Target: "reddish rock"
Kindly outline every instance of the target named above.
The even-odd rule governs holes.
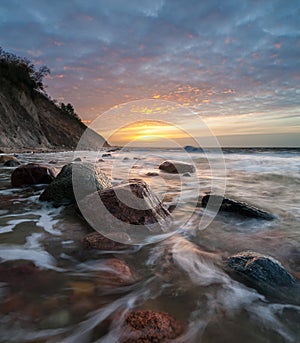
[[[184,327],[182,323],[173,317],[169,314],[164,312],[158,312],[147,310],[140,310],[136,311],[132,311],[125,320],[124,333],[121,342],[124,343],[142,343],[165,342],[176,338],[183,333]]]
[[[8,161],[18,161],[16,157],[11,155],[4,155],[0,156],[0,163],[6,163]]]
[[[24,299],[21,295],[17,294],[14,294],[6,298],[4,302],[0,304],[0,313],[3,315],[13,312],[18,312],[23,308],[25,304],[25,300]]]
[[[98,232],[94,232],[89,234],[83,238],[83,244],[85,248],[90,249],[97,249],[110,251],[114,251],[121,250],[129,248],[129,246],[125,244],[120,243],[107,238],[99,233]]]
[[[15,281],[13,280],[20,280],[32,275],[38,271],[39,269],[32,264],[19,264],[21,265],[12,266],[0,265],[0,282],[6,282],[10,283]]]
[[[11,182],[14,187],[20,187],[28,185],[39,184],[49,184],[56,177],[57,173],[56,169],[45,165],[33,163],[28,164],[20,166],[13,171],[11,178]]]
[[[98,273],[97,278],[98,288],[116,287],[120,287],[130,285],[136,282],[137,278],[132,272],[129,266],[125,262],[119,259],[114,258],[105,260],[105,265],[103,269]]]
[[[17,262],[6,262],[0,266],[0,282],[8,283],[11,290],[33,293],[41,290],[41,289],[48,293],[52,293],[64,283],[63,275],[58,275],[55,271],[43,270],[40,269],[30,262],[20,262],[20,264],[14,264]]]
[[[159,169],[169,173],[176,174],[182,174],[190,172],[195,172],[195,168],[194,165],[188,163],[177,161],[173,161],[167,160],[160,164]]]
[[[79,202],[79,206],[80,210],[85,217],[89,219],[89,223],[95,228],[105,228],[106,232],[111,233],[116,233],[116,230],[129,233],[133,231],[145,229],[145,233],[149,232],[157,234],[166,233],[171,226],[172,222],[172,218],[169,212],[163,205],[157,196],[153,193],[148,185],[143,180],[137,179],[131,179],[128,183],[124,183],[114,187],[109,188],[99,191],[87,196]],[[139,226],[135,228],[134,225]]]

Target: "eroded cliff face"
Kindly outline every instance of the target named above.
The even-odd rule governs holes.
[[[36,91],[31,91],[23,87],[17,87],[8,80],[0,76],[0,149],[4,150],[39,149],[74,149],[86,128],[84,124],[71,115],[67,114],[62,111],[44,95]],[[104,142],[104,139],[94,133],[98,141]]]

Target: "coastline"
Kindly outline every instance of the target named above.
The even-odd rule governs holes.
[[[51,153],[68,151],[72,151],[74,149],[62,148],[53,149],[47,148],[33,148],[35,149],[29,148],[14,148],[0,147],[0,154],[5,154],[24,153]]]
[[[300,147],[221,147],[222,152],[225,153],[248,152],[261,153],[265,152],[278,151],[282,152],[289,151],[300,152]],[[18,148],[4,147],[0,147],[0,154],[31,153],[54,153],[75,151],[77,148],[66,148],[68,147],[62,148]],[[175,148],[151,147],[152,148],[146,147],[129,147],[131,148],[125,147],[126,148],[111,146],[107,147],[103,146],[100,150],[107,151],[115,151],[115,149],[120,150],[124,149],[127,151],[154,150],[162,150],[160,149],[167,150],[176,151],[181,149]],[[204,150],[213,152],[216,148],[211,147],[206,149]]]

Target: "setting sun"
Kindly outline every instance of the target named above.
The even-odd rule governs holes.
[[[109,141],[119,145],[129,142],[134,142],[137,144],[144,142],[152,142],[158,143],[164,141],[171,141],[182,138],[188,138],[187,134],[178,128],[172,125],[167,124],[159,121],[143,121],[135,123],[123,127],[117,130],[109,137]]]

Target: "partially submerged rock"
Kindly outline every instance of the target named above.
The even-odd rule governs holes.
[[[151,177],[160,175],[159,174],[159,173],[154,171],[150,171],[146,173],[146,176],[150,176]]]
[[[84,217],[87,219],[91,226],[97,230],[102,229],[108,234],[119,233],[126,233],[135,236],[136,234],[141,235],[149,233],[160,234],[168,232],[172,220],[170,213],[163,205],[157,196],[151,190],[147,183],[139,179],[132,179],[127,182],[114,187],[105,189],[94,193],[87,196],[78,203],[79,208]],[[125,243],[136,243],[134,242],[119,240]]]
[[[17,161],[17,158],[15,156],[9,155],[1,155],[0,158],[0,163],[6,163],[8,161]]]
[[[15,160],[9,160],[4,163],[4,166],[7,167],[16,167],[20,165],[21,164],[17,159]]]
[[[182,334],[184,330],[184,326],[182,322],[179,321],[175,318],[169,314],[164,312],[159,312],[148,310],[137,310],[129,313],[125,320],[123,336],[121,340],[122,343],[134,343],[141,342],[145,343],[160,342],[165,342],[170,341],[176,338]]]
[[[64,280],[63,276],[53,271],[45,270],[41,269],[37,267],[31,262],[21,260],[19,261],[11,261],[5,262],[0,265],[0,283],[4,282],[8,284],[11,289],[17,292],[21,291],[24,292],[33,293],[39,291],[43,289],[50,293],[56,292],[57,288],[58,288],[63,284]]]
[[[276,217],[272,214],[264,210],[256,208],[256,207],[244,202],[232,199],[227,198],[220,195],[210,194],[206,194],[201,201],[201,205],[206,208],[208,201],[212,209],[218,210],[221,212],[227,212],[244,217],[249,218],[268,220],[274,220]]]
[[[83,240],[83,244],[86,249],[96,249],[110,251],[114,251],[123,250],[129,248],[129,246],[128,245],[117,242],[106,237],[97,232],[92,232],[84,237]]]
[[[228,258],[226,264],[226,270],[235,278],[265,295],[277,300],[289,301],[290,302],[300,303],[300,286],[296,279],[274,258],[254,252],[248,251],[241,252]]]
[[[112,259],[107,259],[104,263],[103,269],[98,272],[97,277],[97,284],[99,288],[116,287],[128,286],[136,282],[137,280],[136,276],[133,273],[127,263],[119,259],[115,258],[110,258]]]
[[[75,203],[75,195],[73,189],[73,173],[75,170],[76,181],[82,185],[82,194],[78,194],[81,198],[88,194],[92,193],[96,189],[101,190],[111,186],[110,180],[108,178],[97,166],[89,163],[71,163],[64,166],[61,171],[53,181],[44,191],[41,195],[40,198],[41,201],[52,201],[56,206],[62,205],[66,205],[70,204]]]
[[[185,146],[184,149],[188,152],[204,152],[204,150],[200,147],[189,146]]]
[[[195,166],[191,164],[183,162],[167,160],[160,164],[159,169],[169,173],[176,174],[183,174],[189,172],[193,173],[194,171],[195,173]]]
[[[48,184],[52,182],[57,174],[57,169],[45,165],[34,163],[30,163],[26,164],[20,166],[14,170],[11,176],[11,182],[14,187],[20,187],[29,185],[40,184]]]

